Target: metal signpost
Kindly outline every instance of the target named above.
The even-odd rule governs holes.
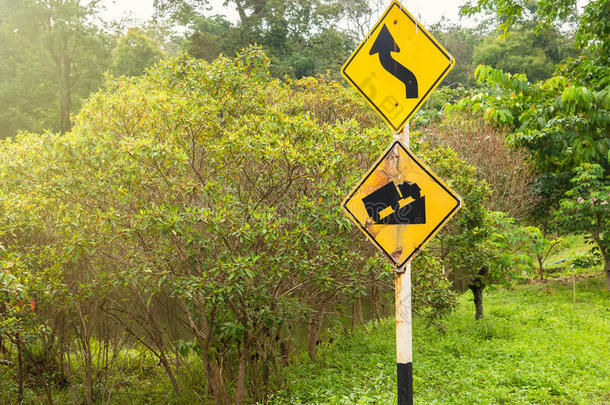
[[[409,120],[454,65],[454,59],[411,15],[398,1],[393,1],[380,19],[343,66],[342,74],[364,97],[394,131],[394,141],[346,198],[342,205],[346,213],[371,241],[390,261],[396,270],[395,284],[398,405],[413,405],[411,289],[411,272],[410,261],[455,213],[462,205],[461,198],[420,161],[409,149]]]
[[[400,405],[413,405],[413,378],[412,355],[412,320],[411,297],[411,265],[409,261],[402,267],[397,268],[395,276],[395,319],[396,337],[397,387],[397,403]],[[409,146],[409,127],[408,123],[400,133],[395,134],[394,139]],[[400,237],[400,232],[396,232],[399,239]]]

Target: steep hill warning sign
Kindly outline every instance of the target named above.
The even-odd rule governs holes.
[[[344,201],[342,205],[348,215],[377,247],[385,254],[395,267],[400,268],[417,254],[422,248],[458,210],[462,203],[460,197],[444,183],[407,148],[400,141],[395,141],[364,177]]]

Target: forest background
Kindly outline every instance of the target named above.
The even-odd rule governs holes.
[[[388,144],[388,128],[340,78],[340,67],[386,5],[359,0],[325,1],[232,0],[224,3],[239,17],[235,22],[210,13],[205,0],[155,0],[155,19],[134,26],[125,21],[102,22],[99,2],[74,0],[0,0],[0,348],[0,403],[120,403],[136,394],[163,403],[237,403],[265,401],[288,384],[285,371],[303,351],[314,362],[320,345],[372,319],[380,323],[392,306],[393,271],[341,213],[338,203]],[[607,0],[592,0],[579,10],[573,0],[510,1],[480,0],[462,6],[463,16],[479,16],[480,24],[470,28],[442,21],[427,28],[456,59],[456,66],[412,122],[412,149],[463,197],[466,206],[414,262],[413,302],[416,316],[434,327],[455,310],[460,293],[471,291],[476,319],[484,318],[484,292],[496,285],[512,286],[552,277],[603,276],[599,289],[610,290],[610,6]],[[553,268],[549,259],[567,241],[579,240],[580,250]],[[163,381],[152,388],[143,385],[149,372]]]

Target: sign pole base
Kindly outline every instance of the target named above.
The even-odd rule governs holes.
[[[397,400],[398,405],[413,405],[413,379],[412,356],[412,330],[411,307],[411,265],[409,263],[404,266],[403,272],[397,272],[395,278],[396,318],[397,372]]]
[[[413,383],[412,366],[412,362],[405,364],[397,363],[397,375],[398,389],[397,393],[398,405],[413,405]]]

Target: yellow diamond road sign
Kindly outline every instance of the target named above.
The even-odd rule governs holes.
[[[366,99],[369,103],[395,131],[399,132],[447,74],[454,65],[454,59],[412,16],[398,1],[393,1],[380,20],[361,43],[342,68],[342,74]]]
[[[348,196],[343,203],[343,207],[349,216],[378,248],[385,254],[395,267],[400,268],[417,254],[422,248],[458,210],[462,203],[461,198],[415,157],[413,153],[399,141],[395,141]]]

